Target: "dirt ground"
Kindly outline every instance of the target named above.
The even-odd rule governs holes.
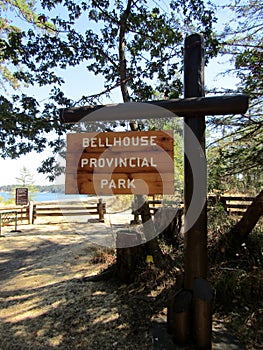
[[[114,280],[91,282],[86,277],[98,274],[114,260],[113,249],[103,248],[93,242],[112,237],[112,226],[109,219],[107,224],[95,223],[80,223],[50,222],[49,224],[37,223],[33,225],[19,225],[20,232],[11,232],[12,227],[4,227],[0,241],[0,350],[44,350],[53,349],[108,350],[112,349],[165,350],[178,348],[161,339],[161,332],[155,324],[166,324],[167,291],[172,288],[173,278],[154,281],[149,285],[143,281],[128,286]],[[213,343],[213,349],[240,349],[237,347],[229,347],[228,339],[224,348],[220,339],[218,344]],[[129,217],[118,216],[115,229],[122,227]],[[214,333],[222,332],[223,326],[219,322],[214,322]]]
[[[40,224],[19,226],[20,232],[10,232],[11,227],[5,227],[0,238],[0,305],[1,309],[0,322],[0,349],[83,349],[87,350],[100,349],[152,349],[152,341],[151,318],[155,316],[150,306],[155,297],[150,294],[139,298],[137,291],[116,281],[84,282],[82,278],[97,274],[105,268],[110,259],[114,259],[111,250],[102,248],[87,239],[86,230],[87,224],[79,223],[75,225],[64,223],[52,223],[48,225]],[[95,233],[99,231],[99,223],[91,224]],[[143,312],[146,306],[149,311]],[[139,323],[142,318],[146,321]]]

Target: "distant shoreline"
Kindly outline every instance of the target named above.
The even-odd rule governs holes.
[[[41,192],[36,192],[28,195],[30,196],[32,201],[41,202],[57,201],[64,200],[68,199],[69,200],[76,198],[82,198],[86,195],[76,195],[67,195],[63,193],[42,192]],[[5,204],[5,202],[13,198],[14,199],[15,194],[11,192],[1,191],[0,192],[0,199],[2,196],[3,200],[2,204]],[[89,197],[88,195],[85,196]]]

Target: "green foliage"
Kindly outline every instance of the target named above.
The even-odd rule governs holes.
[[[183,142],[183,122],[181,118],[157,118],[159,119],[144,121],[144,126],[152,130],[174,130],[174,185],[176,194],[180,196],[183,192],[184,163]],[[158,99],[159,94],[155,94]]]
[[[33,150],[37,152],[42,152],[45,148],[49,146],[54,149],[54,152],[58,152],[59,146],[62,142],[61,137],[67,128],[66,126],[61,125],[58,108],[54,103],[46,103],[42,111],[35,98],[29,97],[23,94],[20,96],[16,95],[9,99],[3,96],[0,96],[0,117],[1,133],[0,137],[1,157],[5,158],[9,157],[14,159]],[[56,142],[48,140],[48,134],[55,131],[59,139]],[[64,104],[66,102],[63,98]],[[58,99],[56,102],[59,103]]]
[[[261,146],[262,132],[260,127],[256,133],[252,125],[251,130],[251,137],[244,133],[243,127],[249,134],[249,126],[246,127],[244,123],[240,119],[240,128],[234,132],[229,132],[229,134],[209,147],[207,151],[208,165],[208,171],[209,191],[211,192],[215,190],[221,193],[227,192],[232,193],[244,193],[252,195],[256,195],[262,187],[263,183],[262,170],[263,161],[262,144]]]
[[[253,305],[254,300],[256,296],[260,297],[262,287],[262,280],[260,276],[262,272],[259,268],[255,267],[251,267],[251,270],[245,270],[241,268],[233,268],[225,266],[215,266],[216,272],[213,269],[214,276],[212,276],[213,284],[215,292],[215,299],[217,311],[222,311],[222,308],[225,312],[233,309],[240,312],[243,308],[243,312],[245,312],[247,307]]]
[[[175,174],[175,192],[179,193],[180,195],[183,193],[184,177],[184,165],[183,144],[183,139],[182,135],[178,134],[175,134],[174,139],[174,154]]]
[[[19,185],[24,186],[33,186],[34,184],[34,177],[24,165],[20,171],[20,173],[19,177],[16,177],[16,181],[17,180]]]
[[[31,200],[33,199],[36,192],[36,188],[34,184],[35,180],[34,181],[34,177],[30,172],[24,165],[20,171],[19,177],[16,177],[16,179],[18,183],[18,187],[24,187],[28,188],[28,194],[29,200]]]
[[[237,71],[237,75],[241,80],[244,85],[243,92],[250,94],[255,98],[263,94],[263,79],[262,81],[263,73],[263,43],[262,48],[246,49],[241,53],[237,55],[235,63],[235,67]]]
[[[246,115],[239,116],[217,117],[210,118],[209,122],[213,133],[218,135],[217,139],[210,144],[208,151],[208,157],[210,189],[217,189],[221,191],[240,192],[245,192],[254,195],[262,188],[263,180],[263,146],[262,142],[263,136],[263,117],[262,113],[263,103],[263,68],[263,44],[262,40],[263,24],[263,8],[260,0],[247,0],[243,1],[237,0],[232,4],[224,6],[233,12],[233,19],[228,22],[221,36],[221,53],[230,58],[234,64],[232,72],[240,81],[237,92],[247,93],[250,97],[250,104],[249,109]]]
[[[212,32],[212,25],[215,20],[213,12],[205,7],[202,0],[173,2],[165,11],[144,1],[119,1],[117,6],[115,1],[84,2],[80,3],[66,0],[41,2],[43,13],[36,18],[33,5],[23,0],[19,2],[5,1],[6,8],[17,8],[27,21],[28,30],[11,27],[7,30],[8,22],[3,16],[1,24],[4,34],[0,40],[0,60],[4,65],[3,72],[9,80],[18,84],[23,82],[28,85],[53,86],[51,93],[51,101],[42,108],[34,98],[23,95],[10,97],[2,96],[0,106],[1,125],[3,130],[0,141],[2,156],[15,158],[32,150],[40,152],[49,145],[56,153],[60,146],[49,143],[46,135],[55,130],[60,138],[66,129],[60,125],[57,107],[66,107],[76,104],[96,104],[103,95],[109,95],[114,88],[121,87],[124,100],[131,99],[135,101],[150,99],[154,91],[158,91],[166,96],[175,92],[177,97],[183,92],[180,75],[183,38],[189,31],[198,30],[205,36],[208,58],[216,54],[216,42]],[[64,80],[54,72],[63,69],[77,66],[83,63],[86,65],[88,71],[104,77],[104,91],[92,96],[83,96],[76,103],[67,99],[59,87]],[[55,176],[51,159],[42,165],[42,172],[51,170]],[[63,8],[60,15],[52,18],[52,14],[59,9]],[[34,30],[36,25],[46,30]],[[12,66],[10,75],[5,69]]]
[[[247,348],[254,348],[254,344],[260,344],[261,335],[257,335],[260,328],[260,318],[262,318],[262,306],[261,304],[263,287],[262,276],[263,257],[262,244],[262,223],[257,226],[249,236],[247,240],[230,256],[225,252],[228,245],[227,233],[234,222],[234,218],[229,217],[222,207],[217,205],[208,214],[209,231],[208,238],[208,248],[210,269],[209,270],[209,280],[213,286],[214,294],[214,310],[215,318],[220,317],[226,317],[227,323],[231,325],[231,331],[238,335],[241,334],[246,334],[246,344],[249,344]],[[241,339],[243,343],[244,338]]]
[[[54,181],[57,176],[58,176],[65,171],[65,170],[64,166],[61,166],[59,162],[57,162],[55,157],[50,157],[48,158],[42,162],[42,166],[37,169],[39,173],[48,174],[48,180],[50,181]]]
[[[55,28],[53,24],[47,21],[46,17],[36,13],[35,6],[35,1],[21,0],[5,0],[0,2],[0,9],[1,13],[0,22],[0,32],[1,36],[0,43],[0,76],[2,76],[2,81],[0,78],[0,85],[4,86],[5,82],[8,82],[14,89],[18,89],[21,86],[17,75],[23,75],[16,50],[20,51],[23,39],[25,34],[20,27],[23,23],[31,25],[38,30],[43,30],[48,32],[52,31],[54,32]],[[11,17],[15,17],[17,21],[13,21]],[[18,22],[14,26],[14,22]],[[27,83],[25,78],[24,82]]]
[[[262,272],[263,255],[262,248],[262,234],[253,233],[249,238],[248,242],[242,246],[235,260],[231,261],[226,261],[221,255],[221,261],[216,263],[212,262],[213,266],[210,270],[209,280],[210,280],[214,290],[214,313],[219,314],[221,319],[224,314],[227,322],[231,327],[231,331],[235,333],[243,344],[245,334],[245,341],[247,348],[252,349],[257,347],[257,344],[262,344],[262,335],[259,331],[262,327],[262,293],[263,289]]]

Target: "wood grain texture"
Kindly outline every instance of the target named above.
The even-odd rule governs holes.
[[[77,193],[82,194],[95,194],[100,195],[123,194],[149,194],[149,195],[158,193],[173,194],[174,192],[174,178],[173,173],[160,175],[159,173],[153,174],[142,173],[130,174],[125,173],[111,174],[75,174],[66,175],[66,179],[65,194],[73,194]],[[124,180],[125,183],[122,182],[118,184],[118,180]],[[104,183],[107,179],[108,183]],[[111,183],[112,179],[115,183]]]
[[[65,190],[67,194],[96,194],[100,195],[115,194],[174,194],[174,150],[173,131],[142,131],[140,132],[92,133],[70,134],[67,137],[66,174],[66,183]]]
[[[137,119],[151,119],[163,117],[180,117],[195,116],[198,120],[198,117],[205,115],[243,114],[247,112],[248,106],[249,96],[244,94],[233,95],[227,95],[207,97],[192,97],[181,99],[177,99],[154,101],[140,103],[136,103],[142,107],[139,107],[137,116],[135,113],[136,111],[134,107],[135,102],[110,105],[88,106],[65,108],[60,110],[60,118],[63,123],[76,123],[85,118],[86,122],[90,120],[96,121],[119,120],[133,120],[135,115]],[[144,108],[140,105],[146,104]]]

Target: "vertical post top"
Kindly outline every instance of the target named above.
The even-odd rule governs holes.
[[[184,64],[184,98],[193,97],[201,97],[205,95],[204,90],[204,42],[202,34],[192,34],[192,35],[185,37]]]
[[[204,44],[204,42],[203,35],[196,33],[190,35],[185,38],[185,48],[189,48],[195,45],[197,46],[201,44],[202,47]]]

